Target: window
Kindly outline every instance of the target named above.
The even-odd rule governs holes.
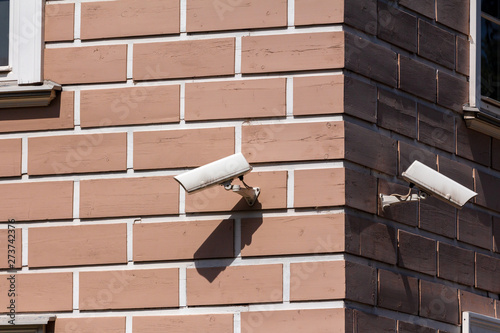
[[[500,104],[500,54],[500,2],[497,0],[482,0],[481,13],[481,95],[483,100],[498,105]]]
[[[490,317],[470,312],[463,312],[462,327],[462,333],[500,333],[500,320]]]
[[[10,14],[9,5],[9,0],[0,0],[0,68],[9,66],[9,30],[10,32],[9,24],[10,20],[9,18]]]
[[[20,326],[14,325],[16,326],[12,326],[9,328],[0,328],[0,333],[46,333],[44,328],[45,327],[36,325],[37,326],[32,325],[26,326]]]

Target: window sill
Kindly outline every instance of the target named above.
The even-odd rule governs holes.
[[[478,333],[489,333],[500,332],[500,320],[490,317],[470,312],[463,312],[462,332],[465,333],[477,332]]]
[[[484,112],[477,108],[468,106],[464,106],[463,110],[464,112],[464,118],[467,127],[473,130],[486,134],[495,138],[500,139],[500,118],[489,114]]]
[[[56,97],[56,91],[61,91],[61,86],[51,81],[46,80],[40,85],[26,85],[8,84],[0,85],[0,108],[10,108],[33,107],[48,106],[52,100]]]

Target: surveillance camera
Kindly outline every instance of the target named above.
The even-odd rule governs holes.
[[[418,161],[414,161],[401,176],[412,185],[416,186],[423,193],[419,195],[410,195],[409,192],[406,196],[400,195],[393,195],[389,196],[380,194],[381,203],[383,208],[392,204],[414,201],[425,199],[429,195],[434,196],[438,199],[448,203],[460,209],[472,198],[478,194],[475,192],[434,170]]]
[[[253,188],[247,185],[243,182],[245,188],[235,185],[230,185],[233,179],[238,178],[243,181],[243,176],[251,171],[252,168],[241,153],[238,153],[202,166],[174,177],[175,180],[190,194],[214,185],[223,185],[226,190],[230,190],[243,196],[251,207],[254,204],[260,192],[260,188]]]

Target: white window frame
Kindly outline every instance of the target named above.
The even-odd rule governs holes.
[[[43,30],[44,8],[45,0],[10,0],[9,55],[9,65],[0,67],[0,83],[3,81],[13,81],[20,85],[35,84],[43,81],[43,49],[44,45],[43,34]]]
[[[495,318],[471,312],[463,312],[462,327],[462,333],[500,333],[500,320]]]
[[[16,327],[16,325],[6,328],[0,328],[0,333],[45,333],[45,329],[44,326],[22,326]]]

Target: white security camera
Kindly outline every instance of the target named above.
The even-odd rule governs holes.
[[[190,194],[214,185],[223,185],[226,190],[230,190],[243,196],[249,205],[252,207],[260,193],[260,188],[254,188],[247,185],[243,180],[243,176],[251,171],[252,168],[241,153],[237,153],[189,171],[173,178]],[[231,184],[235,178],[239,178],[246,188],[242,188],[238,185]]]
[[[395,204],[414,201],[423,200],[429,195],[435,196],[438,199],[450,204],[459,209],[463,207],[467,201],[477,195],[477,193],[460,184],[418,161],[414,161],[401,176],[410,183],[410,192],[406,195],[393,194],[389,195],[380,194],[380,200],[382,208]],[[410,195],[412,186],[416,186],[421,192],[418,196],[417,194]]]

